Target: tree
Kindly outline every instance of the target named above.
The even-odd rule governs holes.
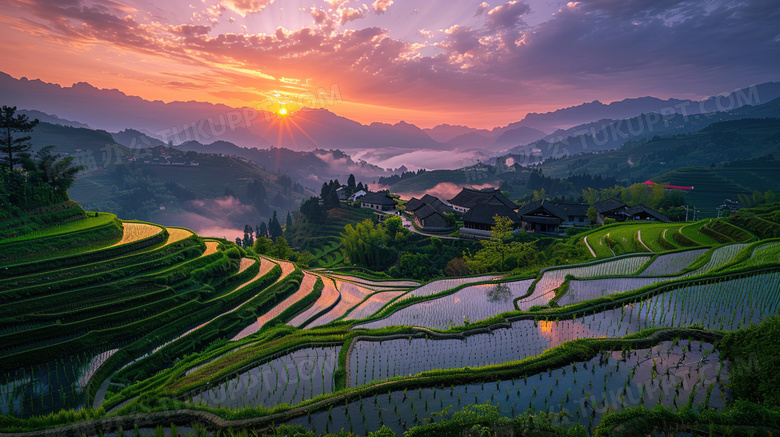
[[[595,224],[597,221],[598,213],[596,209],[592,206],[590,206],[587,210],[586,214],[588,220],[590,224]]]
[[[0,111],[0,146],[5,155],[0,161],[9,173],[15,165],[21,163],[21,160],[31,147],[29,135],[14,138],[15,134],[22,133],[31,132],[36,125],[40,122],[36,119],[31,121],[26,115],[20,114],[15,116],[16,107],[1,106]]]
[[[300,211],[309,222],[320,224],[324,224],[327,219],[327,209],[320,203],[320,199],[316,197],[311,197],[301,204]]]
[[[271,240],[265,236],[260,236],[254,241],[253,249],[257,254],[264,255],[269,253],[272,245]]]
[[[386,247],[389,239],[385,226],[379,225],[375,225],[371,219],[367,219],[360,223],[357,223],[354,228],[351,224],[345,225],[345,231],[342,235],[341,243],[346,257],[350,263],[367,266],[372,268],[385,266],[397,258],[397,252],[390,248]]]
[[[268,229],[271,239],[275,240],[283,235],[282,229],[277,217],[277,213],[278,212],[274,211],[271,219],[269,222]]]
[[[446,265],[444,272],[446,276],[465,276],[469,274],[469,269],[464,258],[458,257],[450,260]]]
[[[281,237],[276,238],[273,244],[270,248],[269,255],[279,259],[285,260],[290,258],[293,252],[285,238],[280,236]]]
[[[28,183],[40,186],[44,184],[48,184],[55,195],[60,200],[67,200],[67,191],[74,183],[76,174],[84,168],[84,166],[70,166],[75,157],[60,158],[60,155],[54,155],[51,153],[55,146],[46,146],[36,152],[34,157],[22,156],[22,164],[24,169],[28,174]]]
[[[265,222],[261,222],[260,226],[256,226],[256,238],[260,238],[261,236],[266,237],[268,236],[268,228]]]
[[[504,283],[498,283],[496,286],[488,289],[487,294],[488,300],[491,302],[500,302],[498,301],[507,302],[511,297],[511,292],[508,286]]]
[[[403,222],[401,217],[394,215],[395,216],[388,217],[384,220],[384,224],[387,234],[389,238],[394,239],[397,233],[403,230]]]
[[[246,248],[251,247],[253,246],[254,242],[253,234],[254,234],[253,230],[251,226],[247,224],[244,229],[244,235],[243,242],[242,246]]]
[[[514,222],[508,217],[504,217],[496,215],[494,218],[495,225],[491,230],[491,236],[490,240],[483,242],[483,247],[500,255],[501,261],[500,270],[504,271],[504,262],[505,256],[508,251],[509,247],[505,242],[512,237],[512,233],[514,229]]]
[[[293,225],[292,219],[291,216],[291,212],[290,214],[289,210],[286,218],[285,231],[287,232],[291,232]]]
[[[350,194],[354,192],[355,192],[356,188],[357,188],[354,174],[350,174],[348,178],[347,185]]]
[[[310,263],[313,259],[313,255],[308,251],[304,250],[298,255],[296,263],[297,263],[299,267],[306,269],[310,267]]]

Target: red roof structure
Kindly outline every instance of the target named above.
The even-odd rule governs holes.
[[[692,186],[680,186],[672,185],[660,184],[666,189],[676,189],[686,191],[690,191],[694,189],[694,187]],[[651,181],[648,180],[644,183],[647,185],[657,185],[657,184]]]

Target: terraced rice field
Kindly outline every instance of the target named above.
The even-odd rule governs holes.
[[[239,264],[239,269],[237,273],[241,273],[251,266],[258,262],[257,261],[253,259],[249,258],[241,258]]]
[[[431,282],[412,291],[408,296],[428,296],[440,293],[460,286],[466,284],[481,282],[492,281],[500,278],[502,275],[487,275],[475,277],[459,278],[444,279]]]
[[[257,321],[257,329],[261,328],[266,323],[276,317],[293,304],[307,295],[312,292],[316,281],[318,278],[317,276],[308,272],[304,272],[304,277],[298,290],[291,296],[286,299],[276,306],[270,311],[260,316]]]
[[[744,267],[753,267],[770,264],[780,264],[780,242],[772,242],[774,243],[769,243],[758,246],[754,251],[750,259],[741,265]]]
[[[614,260],[594,262],[589,264],[569,266],[560,268],[551,268],[543,271],[541,279],[536,283],[532,297],[534,298],[534,305],[545,305],[554,297],[556,289],[562,285],[567,275],[571,275],[578,278],[582,278],[598,276],[613,276],[628,275],[633,273],[639,269],[642,265],[650,259],[650,255],[641,255],[637,256],[626,257]]]
[[[706,264],[692,271],[685,274],[684,276],[694,276],[704,274],[720,267],[727,263],[743,249],[748,246],[746,243],[739,243],[719,247],[714,250],[710,259]]]
[[[660,255],[644,271],[639,274],[641,276],[659,276],[672,275],[679,272],[692,264],[700,256],[707,252],[707,249],[694,249]]]
[[[348,282],[352,282],[363,286],[377,288],[392,288],[396,289],[401,288],[406,288],[419,287],[421,284],[415,281],[398,280],[378,281],[374,281],[353,276],[334,274],[328,274],[329,277]]]
[[[83,406],[83,396],[84,390],[90,380],[97,370],[118,349],[113,349],[93,355],[82,354],[27,368],[19,369],[1,376],[0,381],[0,414],[23,416],[59,408],[79,408]]]
[[[123,235],[120,241],[108,247],[117,246],[137,241],[154,236],[163,230],[161,227],[154,225],[143,223],[123,222]]]
[[[168,230],[169,236],[166,245],[172,244],[194,235],[194,232],[182,228],[166,227],[167,232]]]
[[[352,283],[340,281],[335,281],[336,285],[341,297],[338,303],[332,309],[309,324],[306,328],[311,328],[323,325],[331,322],[342,316],[349,310],[361,303],[367,297],[374,292],[369,289]]]
[[[283,403],[294,405],[322,394],[332,392],[334,388],[334,373],[341,346],[301,349],[260,365],[228,380],[208,390],[190,395],[190,402],[212,407],[240,408],[261,406],[270,407]]]
[[[706,225],[710,221],[701,221],[696,223],[682,227],[680,231],[683,235],[689,238],[702,245],[708,246],[717,244],[717,242],[708,236],[700,232],[701,228]]]
[[[418,303],[402,309],[383,319],[364,324],[358,325],[354,328],[375,329],[394,325],[424,327],[434,329],[447,329],[453,326],[460,326],[468,322],[482,320],[503,312],[515,311],[513,300],[526,294],[533,280],[526,280],[505,283],[509,288],[511,295],[507,300],[490,301],[488,297],[488,290],[497,286],[493,285],[474,285],[466,287],[450,295],[436,299]]]
[[[356,307],[343,318],[346,320],[357,320],[366,318],[372,316],[389,303],[395,299],[407,293],[409,291],[403,290],[389,291],[381,291],[376,293],[367,299],[362,303]]]
[[[428,370],[483,366],[536,356],[548,349],[578,338],[619,337],[648,328],[688,326],[699,322],[707,329],[735,330],[759,322],[777,314],[780,303],[780,273],[775,272],[716,283],[684,287],[663,293],[636,304],[629,304],[616,309],[585,315],[576,319],[535,323],[532,319],[512,322],[510,329],[499,329],[487,334],[480,333],[460,339],[407,338],[378,341],[361,340],[354,343],[353,352],[349,357],[350,373],[350,385],[360,385],[375,380],[402,375],[411,375]]]
[[[206,242],[205,240],[206,249],[201,256],[203,257],[206,256],[213,254],[217,252],[219,245],[219,241],[208,240]]]
[[[633,290],[657,283],[671,280],[673,278],[663,277],[625,277],[621,278],[609,278],[589,280],[574,280],[570,281],[568,291],[557,302],[559,306],[563,306],[570,305],[601,297]]]
[[[309,308],[291,320],[288,325],[299,327],[316,315],[335,305],[340,300],[341,296],[332,279],[326,277],[322,277],[324,285],[320,298],[315,301],[314,305]]]
[[[729,382],[726,369],[720,360],[718,351],[713,344],[685,340],[677,342],[663,342],[653,347],[624,353],[620,351],[606,352],[590,360],[577,362],[569,366],[526,377],[489,382],[394,391],[350,402],[346,405],[335,406],[330,410],[294,419],[287,423],[304,425],[318,433],[333,432],[340,429],[349,430],[360,435],[378,430],[382,425],[388,426],[399,436],[413,424],[433,418],[433,414],[451,405],[458,411],[468,404],[488,404],[498,406],[501,415],[512,418],[530,408],[534,411],[566,412],[571,422],[580,424],[591,431],[607,411],[620,411],[627,408],[642,405],[650,409],[659,404],[675,411],[690,402],[694,405],[718,409],[726,408],[725,387]]]
[[[660,225],[650,225],[642,228],[642,241],[654,252],[663,252],[669,250],[660,244],[660,240],[663,236],[664,232],[675,232],[680,227],[669,224],[664,224]]]

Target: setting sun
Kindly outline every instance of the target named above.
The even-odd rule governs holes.
[[[288,113],[286,108],[283,107],[279,109],[278,114],[284,116]]]

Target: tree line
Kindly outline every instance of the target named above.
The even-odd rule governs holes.
[[[0,183],[0,202],[5,207],[1,209],[4,219],[25,211],[68,200],[67,190],[73,185],[76,174],[84,168],[72,165],[73,157],[64,157],[53,153],[54,145],[44,147],[32,154],[31,136],[29,135],[40,122],[36,119],[32,120],[24,114],[16,114],[16,107],[2,106],[0,110],[0,163],[1,172]]]

